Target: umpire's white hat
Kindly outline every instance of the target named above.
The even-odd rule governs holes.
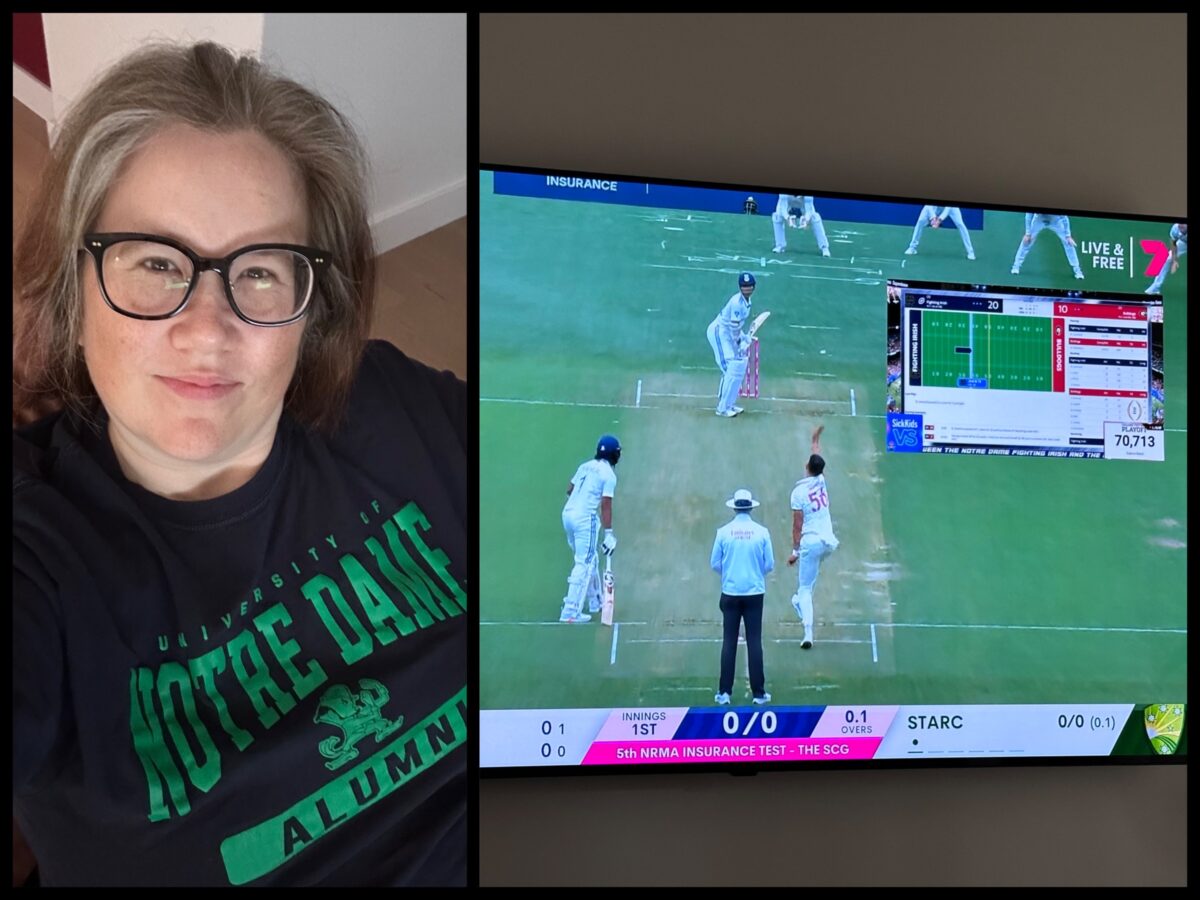
[[[751,492],[747,489],[737,489],[730,500],[726,501],[726,506],[740,511],[752,509],[761,505],[758,501],[753,499]]]

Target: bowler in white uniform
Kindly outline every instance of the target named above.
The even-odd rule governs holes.
[[[799,563],[798,589],[791,602],[804,627],[801,649],[812,649],[814,636],[813,593],[822,560],[840,545],[834,533],[830,514],[828,491],[824,476],[825,460],[819,454],[819,441],[824,425],[814,428],[811,446],[812,453],[805,467],[805,477],[796,483],[791,494],[790,504],[793,511],[792,539],[794,548],[787,561],[789,566]]]

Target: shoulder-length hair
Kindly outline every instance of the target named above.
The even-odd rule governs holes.
[[[278,148],[295,168],[306,192],[310,244],[330,252],[333,263],[322,279],[306,319],[297,368],[287,393],[285,408],[302,425],[330,432],[341,416],[371,325],[374,297],[374,251],[366,209],[367,158],[352,126],[338,110],[311,90],[217,44],[206,42],[188,46],[152,44],[113,66],[75,103],[59,130],[14,255],[14,408],[45,408],[62,404],[94,423],[98,400],[80,348],[83,312],[80,265],[88,264],[81,238],[91,229],[125,160],[149,138],[167,126],[183,124],[211,132],[257,131]]]

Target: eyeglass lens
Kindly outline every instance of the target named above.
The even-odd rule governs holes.
[[[171,246],[151,241],[133,240],[117,242],[106,249],[103,261],[103,280],[110,301],[121,310],[138,315],[165,315],[177,310],[195,276],[194,266],[187,256]],[[314,277],[311,265],[304,256],[286,249],[263,249],[240,254],[232,262],[226,278],[237,307],[249,320],[266,323],[281,322],[295,317],[305,306],[311,293]]]

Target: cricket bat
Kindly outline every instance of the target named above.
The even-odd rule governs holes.
[[[771,314],[770,311],[764,311],[756,317],[747,333],[747,337],[751,340],[755,339],[758,330]]]
[[[603,592],[601,618],[602,625],[613,626],[614,607],[615,601],[614,579],[611,569],[611,554],[606,559],[606,566],[603,578]]]

